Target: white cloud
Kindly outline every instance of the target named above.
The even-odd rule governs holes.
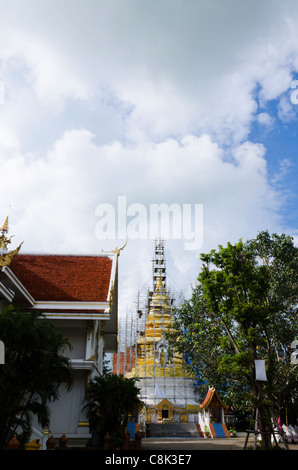
[[[266,128],[268,129],[272,128],[272,127],[274,123],[274,118],[269,114],[265,112],[261,112],[263,113],[259,113],[256,118],[257,118],[258,123],[262,125]]]
[[[52,147],[43,159],[22,155],[17,150],[14,156],[0,161],[3,172],[14,176],[2,183],[2,209],[12,204],[11,215],[15,225],[16,240],[25,239],[24,251],[94,252],[119,246],[120,240],[97,240],[95,228],[98,220],[95,215],[96,207],[103,202],[113,204],[117,212],[117,195],[127,196],[127,205],[138,202],[148,209],[151,203],[182,204],[204,204],[204,243],[201,251],[208,251],[220,241],[235,241],[244,235],[254,237],[256,229],[275,227],[278,223],[279,195],[268,185],[266,169],[265,151],[263,146],[247,142],[238,147],[228,162],[224,151],[206,135],[199,138],[189,135],[180,142],[173,139],[157,144],[141,144],[132,148],[116,142],[110,145],[98,146],[94,143],[94,136],[86,130],[72,130],[64,134]],[[185,251],[185,240],[169,241],[169,246],[177,258],[172,266],[177,278],[182,279],[186,288],[196,277],[198,253]],[[143,251],[141,240],[129,241],[127,251],[131,254],[126,260],[126,269],[131,270],[131,265],[139,262],[134,257],[139,250]],[[152,241],[147,241],[144,246],[148,257],[148,265],[142,268],[147,274],[153,248]],[[139,282],[140,276],[139,268],[137,263],[131,275],[135,282]]]
[[[290,97],[286,96],[282,96],[279,102],[278,107],[278,116],[280,120],[284,122],[288,122],[292,121],[296,118],[297,114],[296,103],[294,106],[290,101]]]
[[[124,127],[125,136],[131,139],[150,138],[160,141],[175,134],[182,138],[187,133],[213,132],[220,140],[233,138],[239,141],[247,136],[251,120],[256,108],[253,92],[257,83],[261,86],[260,99],[265,101],[277,97],[288,89],[297,53],[297,28],[293,27],[297,18],[297,4],[290,2],[260,2],[240,3],[219,1],[191,3],[186,7],[183,2],[110,2],[91,2],[88,8],[79,1],[46,2],[30,1],[30,6],[13,1],[6,5],[6,22],[3,17],[0,52],[3,58],[7,79],[11,79],[12,65],[21,64],[27,76],[27,86],[31,87],[33,96],[51,111],[64,111],[68,99],[87,101],[102,98],[108,92],[114,103],[123,103],[131,110]]]
[[[118,241],[99,242],[95,233],[95,207],[102,202],[116,204],[118,195],[126,195],[129,204],[137,202],[147,206],[151,203],[204,203],[204,251],[214,248],[217,244],[253,236],[263,228],[278,230],[282,227],[281,211],[283,200],[277,189],[271,186],[267,168],[268,155],[263,145],[249,142],[249,133],[255,120],[269,131],[274,121],[267,105],[270,100],[279,100],[279,115],[274,119],[289,120],[297,115],[288,94],[293,76],[298,69],[298,2],[261,1],[241,2],[219,0],[194,2],[174,1],[154,2],[125,1],[91,1],[87,4],[78,0],[50,1],[30,0],[26,3],[12,0],[6,3],[1,21],[0,46],[1,79],[5,86],[5,104],[0,106],[0,167],[3,174],[0,209],[5,214],[10,205],[13,233],[21,240],[25,239],[24,249],[47,251],[96,251],[113,247]],[[130,242],[122,257],[124,270],[131,282],[131,288],[151,269],[152,243]],[[180,284],[185,287],[195,280],[198,267],[198,255],[183,251],[183,242],[169,241],[171,267]],[[149,270],[144,265],[148,258]]]

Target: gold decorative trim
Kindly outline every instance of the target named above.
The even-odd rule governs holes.
[[[107,254],[111,253],[115,253],[117,256],[117,258],[120,254],[120,250],[121,252],[125,247],[127,244],[127,239],[125,243],[122,247],[118,248],[116,245],[116,248],[112,250],[108,251],[101,250],[103,254],[104,253]]]
[[[2,267],[9,266],[12,260],[19,252],[23,243],[23,242],[14,250],[13,250],[9,252],[7,251],[7,247],[11,242],[12,235],[9,239],[6,235],[7,234],[9,229],[8,224],[8,215],[5,220],[0,229],[0,234],[1,232],[0,239],[0,266]]]

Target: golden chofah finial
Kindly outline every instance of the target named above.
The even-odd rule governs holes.
[[[6,235],[8,231],[9,226],[8,225],[8,215],[5,220],[0,229],[0,267],[9,266],[12,260],[18,253],[23,243],[23,242],[14,250],[13,250],[9,252],[8,251],[7,247],[11,242],[12,235],[9,239]]]
[[[127,239],[125,243],[122,247],[118,248],[117,246],[115,249],[108,251],[101,250],[102,253],[116,253],[118,258],[119,254],[120,256],[120,251],[122,251],[125,247],[127,244]]]
[[[0,231],[3,232],[7,233],[9,228],[8,223],[8,216],[6,216],[6,218],[4,222],[1,227]]]

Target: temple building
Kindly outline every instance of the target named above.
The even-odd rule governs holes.
[[[51,422],[48,430],[41,429],[37,422],[33,422],[33,431],[32,436],[44,442],[45,433],[50,432],[55,438],[65,434],[71,443],[87,441],[91,436],[89,429],[89,423],[83,410],[86,387],[89,379],[103,372],[103,362],[105,353],[117,352],[118,302],[118,258],[120,250],[93,255],[43,254],[27,254],[20,252],[21,245],[13,251],[7,251],[10,240],[7,236],[8,228],[8,218],[0,229],[0,314],[8,303],[26,310],[39,310],[73,346],[64,353],[69,357],[74,373],[74,382],[71,391],[66,391],[62,386],[59,400],[49,404],[51,415]]]
[[[170,348],[162,333],[170,331],[173,326],[172,301],[166,288],[166,274],[164,252],[164,244],[160,239],[155,246],[155,256],[153,262],[153,290],[149,296],[147,312],[138,312],[145,315],[143,327],[137,329],[136,342],[132,345],[135,355],[134,366],[124,376],[129,377],[138,377],[137,385],[141,390],[141,398],[145,404],[139,416],[139,423],[154,423],[169,422],[178,423],[197,422],[200,407],[197,401],[194,388],[195,378],[187,374],[182,356],[176,351]]]

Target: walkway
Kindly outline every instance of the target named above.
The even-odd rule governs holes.
[[[142,450],[150,451],[154,450],[158,451],[169,450],[173,450],[177,451],[182,450],[229,450],[227,451],[236,450],[244,450],[245,437],[240,437],[238,438],[227,438],[229,439],[219,438],[210,439],[202,438],[146,438],[142,439]],[[253,449],[254,440],[252,436],[249,440],[247,447]],[[290,450],[298,450],[298,444],[288,444]],[[281,449],[284,446],[280,443],[279,445]]]

